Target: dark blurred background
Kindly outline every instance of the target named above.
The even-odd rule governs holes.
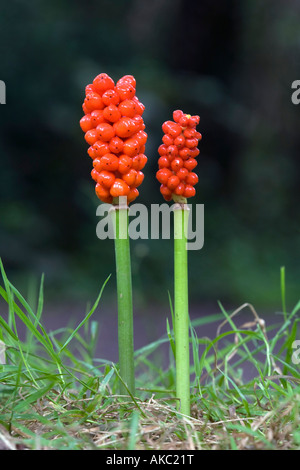
[[[9,277],[24,294],[32,295],[36,291],[41,274],[45,273],[46,300],[60,303],[93,301],[104,281],[115,270],[113,241],[98,241],[96,234],[98,201],[90,175],[91,164],[83,134],[79,126],[85,87],[99,73],[106,72],[116,81],[124,74],[133,74],[137,80],[137,95],[146,107],[144,117],[148,139],[146,150],[148,161],[138,201],[147,205],[163,202],[155,176],[163,122],[171,118],[174,109],[201,116],[199,130],[203,135],[197,171],[199,178],[196,197],[191,202],[205,204],[205,244],[202,250],[190,253],[189,266],[191,304],[217,306],[217,300],[236,307],[246,301],[265,309],[280,309],[280,267],[285,265],[289,308],[298,300],[300,271],[299,259],[300,107],[291,102],[291,83],[300,77],[300,3],[295,0],[194,1],[172,0],[91,0],[87,2],[72,2],[65,0],[11,0],[0,4],[0,77],[7,85],[7,104],[0,107],[0,254]],[[173,288],[173,245],[167,240],[138,240],[131,243],[135,306],[149,311],[154,304],[168,305],[167,291]],[[115,280],[113,275],[105,290],[104,302],[114,302]]]

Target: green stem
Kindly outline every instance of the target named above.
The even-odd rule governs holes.
[[[133,339],[133,317],[132,294],[131,268],[130,251],[130,246],[128,232],[128,206],[116,206],[112,212],[114,221],[115,233],[115,250],[116,270],[117,284],[118,306],[118,331],[119,361],[120,375],[127,388],[120,382],[120,393],[128,395],[128,389],[134,397],[135,393],[134,360],[133,353],[134,352]]]
[[[186,246],[187,240],[186,236],[188,219],[188,208],[186,204],[176,204],[174,211],[174,280],[175,334],[176,356],[176,395],[180,400],[180,411],[186,415],[190,415],[190,370],[189,347],[189,320],[188,297],[188,254]]]

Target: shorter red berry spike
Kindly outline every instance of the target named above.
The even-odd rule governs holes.
[[[108,203],[117,203],[119,196],[126,196],[128,204],[136,199],[139,194],[138,188],[144,179],[143,169],[147,162],[147,158],[144,153],[147,140],[147,134],[144,130],[145,126],[142,116],[145,108],[136,96],[136,79],[131,75],[126,75],[116,82],[105,73],[101,73],[94,79],[92,84],[87,85],[85,89],[85,97],[83,105],[84,116],[80,119],[80,126],[85,135],[85,140],[89,145],[88,154],[93,160],[93,168],[91,175],[96,183],[96,194],[101,201]]]
[[[196,158],[200,153],[197,147],[198,141],[203,138],[196,128],[200,121],[200,117],[187,114],[180,110],[173,111],[173,121],[167,121],[161,126],[164,134],[162,139],[163,143],[158,150],[160,157],[158,161],[159,169],[156,174],[156,178],[161,184],[160,191],[165,200],[169,201],[173,199],[176,202],[183,202],[188,198],[193,197],[196,193],[194,186],[198,181],[198,176],[193,171],[197,164]]]

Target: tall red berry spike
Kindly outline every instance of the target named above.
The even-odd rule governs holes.
[[[136,82],[134,76],[126,75],[116,82],[105,73],[101,73],[94,79],[92,84],[87,85],[85,89],[85,97],[83,105],[84,116],[80,119],[80,126],[85,134],[85,140],[89,145],[88,154],[93,160],[92,177],[96,183],[96,194],[101,201],[108,203],[118,203],[118,197],[126,195],[128,204],[136,199],[139,194],[137,187],[141,184],[143,177],[142,171],[148,159],[144,154],[147,136],[142,115],[145,108],[136,96]]]
[[[167,121],[161,126],[164,134],[162,139],[163,143],[158,150],[160,157],[158,161],[159,169],[156,174],[157,179],[161,184],[160,191],[166,201],[173,200],[180,203],[185,202],[187,198],[193,197],[196,193],[194,186],[198,181],[198,176],[193,171],[197,164],[196,158],[200,153],[197,147],[198,141],[202,139],[201,133],[197,132],[196,127],[199,123],[201,117],[185,114],[180,110],[173,111],[173,121]]]

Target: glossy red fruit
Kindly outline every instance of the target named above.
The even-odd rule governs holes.
[[[98,137],[103,141],[110,141],[115,135],[115,131],[113,126],[107,123],[102,123],[97,126]]]
[[[183,195],[183,196],[187,198],[195,196],[196,192],[195,188],[194,187],[190,185],[186,185]]]
[[[141,185],[144,179],[144,173],[141,171],[137,171],[137,173],[135,181],[135,187],[137,187]]]
[[[180,149],[184,147],[185,145],[185,137],[181,134],[175,138],[174,141],[174,145],[176,145],[178,149]]]
[[[170,191],[170,190],[166,185],[162,184],[160,187],[160,191],[166,201],[170,201],[172,198],[172,191]]]
[[[132,168],[136,169],[137,170],[141,170],[144,168],[146,164],[148,159],[147,160],[147,156],[141,153],[136,156],[132,158]]]
[[[193,186],[198,183],[198,177],[196,173],[191,172],[187,175],[186,179],[186,183],[192,186]]]
[[[122,179],[131,187],[131,186],[135,185],[136,180],[137,172],[135,169],[131,168],[128,172],[122,175]]]
[[[109,147],[107,143],[98,140],[93,146],[93,149],[96,157],[101,157],[109,153]]]
[[[110,193],[109,189],[103,186],[102,184],[98,183],[97,182],[95,189],[97,195],[99,199],[100,199],[104,202],[108,202],[110,199]]]
[[[165,134],[169,134],[174,138],[180,135],[182,131],[182,129],[180,125],[172,121],[166,121],[163,125],[162,127],[163,131]]]
[[[126,138],[132,136],[136,131],[136,123],[130,118],[126,117],[122,117],[119,121],[114,124],[114,127],[116,135],[122,138]]]
[[[97,141],[99,137],[98,138],[98,133],[96,129],[89,129],[85,134],[85,138],[86,142],[90,145],[92,145]]]
[[[119,157],[119,162],[118,169],[119,173],[123,174],[127,173],[130,169],[132,165],[132,159],[128,156],[124,154]]]
[[[168,168],[165,168],[158,170],[156,174],[156,177],[159,182],[165,185],[167,185],[168,181],[168,179],[172,176],[172,172]],[[178,180],[179,182],[179,179]]]
[[[163,143],[167,146],[173,145],[174,141],[174,139],[170,136],[172,135],[166,134],[165,134],[162,139]]]
[[[101,157],[101,165],[102,169],[113,172],[117,171],[119,166],[119,160],[117,156],[109,153]]]
[[[104,107],[103,101],[102,100],[100,96],[96,93],[91,93],[87,95],[84,101],[88,109],[92,111],[98,109],[103,109]]]
[[[135,156],[139,154],[140,145],[135,136],[134,137],[124,140],[123,153],[131,157]]]
[[[109,172],[109,171],[104,170],[100,172],[98,178],[98,182],[104,186],[104,187],[109,188],[112,186],[115,180],[115,175],[113,172]]]
[[[93,86],[95,89],[99,94],[103,94],[106,90],[111,89],[113,89],[115,85],[113,80],[110,76],[105,73],[100,73],[102,74],[97,75],[93,81]]]
[[[98,124],[105,122],[105,119],[103,115],[103,110],[95,110],[91,112],[91,120],[93,124],[93,127],[97,127]]]
[[[108,147],[109,147],[109,152],[116,154],[123,152],[124,143],[122,139],[120,139],[117,135],[110,140]]]
[[[168,188],[172,191],[174,191],[176,187],[177,187],[180,182],[179,178],[175,175],[171,175],[173,176],[170,176],[167,182],[167,184]]]
[[[176,123],[179,123],[180,119],[183,115],[183,112],[180,110],[175,110],[173,113],[173,118]]]
[[[136,87],[136,81],[134,77],[135,76],[129,75],[125,75],[118,80],[117,85],[117,86],[125,83],[134,87],[135,89]]]
[[[125,82],[123,82],[116,85],[116,91],[120,98],[120,100],[125,100],[129,99],[129,100],[133,98],[135,94],[135,87],[130,84],[131,83]]]
[[[115,197],[126,196],[129,194],[130,190],[130,188],[126,182],[119,178],[116,178],[114,182],[114,183],[110,189],[110,192],[111,196]]]
[[[178,154],[178,149],[175,145],[171,145],[169,146],[168,146],[167,150],[167,154],[170,160],[174,159]]]
[[[82,130],[82,131],[86,133],[86,132],[94,127],[92,121],[91,115],[90,114],[86,114],[88,115],[83,116],[80,121],[80,126]]]
[[[139,130],[135,135],[135,137],[141,146],[146,144],[148,136],[146,132],[142,130]]]
[[[93,161],[93,166],[95,170],[99,173],[101,172],[103,168],[101,163],[101,159],[99,158],[95,158]]]
[[[145,109],[145,107],[139,100],[135,95],[132,99],[135,102],[136,106],[136,110],[138,114],[138,115],[142,116],[143,113]]]
[[[171,168],[175,173],[179,171],[183,166],[183,160],[179,157],[177,157],[173,159],[171,163]]]
[[[165,156],[163,156],[159,158],[158,163],[159,169],[165,168],[169,168],[170,167],[170,163],[168,158]]]
[[[184,167],[180,168],[176,173],[177,177],[181,180],[185,180],[187,176],[189,173],[188,169]]]
[[[135,117],[137,111],[135,102],[132,100],[123,100],[119,105],[119,110],[122,116],[133,118]]]
[[[168,147],[164,144],[163,144],[159,146],[158,151],[158,152],[160,156],[164,156],[168,153],[167,152]]]
[[[117,106],[113,104],[111,104],[103,109],[103,117],[110,122],[116,122],[121,118],[121,114]]]
[[[185,189],[185,184],[182,182],[180,182],[176,187],[174,191],[175,194],[178,195],[182,195],[184,193]]]
[[[97,182],[98,182],[99,173],[94,167],[93,170],[91,172],[92,179]]]
[[[137,188],[131,188],[130,191],[127,196],[127,202],[129,203],[133,201],[138,197],[139,193],[139,192]]]
[[[192,171],[197,165],[197,161],[194,158],[190,158],[185,161],[184,162],[184,166],[188,171]]]
[[[110,104],[116,105],[119,103],[120,99],[118,94],[115,90],[111,89],[109,89],[104,92],[102,96],[102,100],[105,106],[107,106],[112,105]]]
[[[198,144],[198,139],[194,138],[190,138],[189,140],[188,137],[185,141],[185,143],[186,147],[190,149],[196,147]]]

